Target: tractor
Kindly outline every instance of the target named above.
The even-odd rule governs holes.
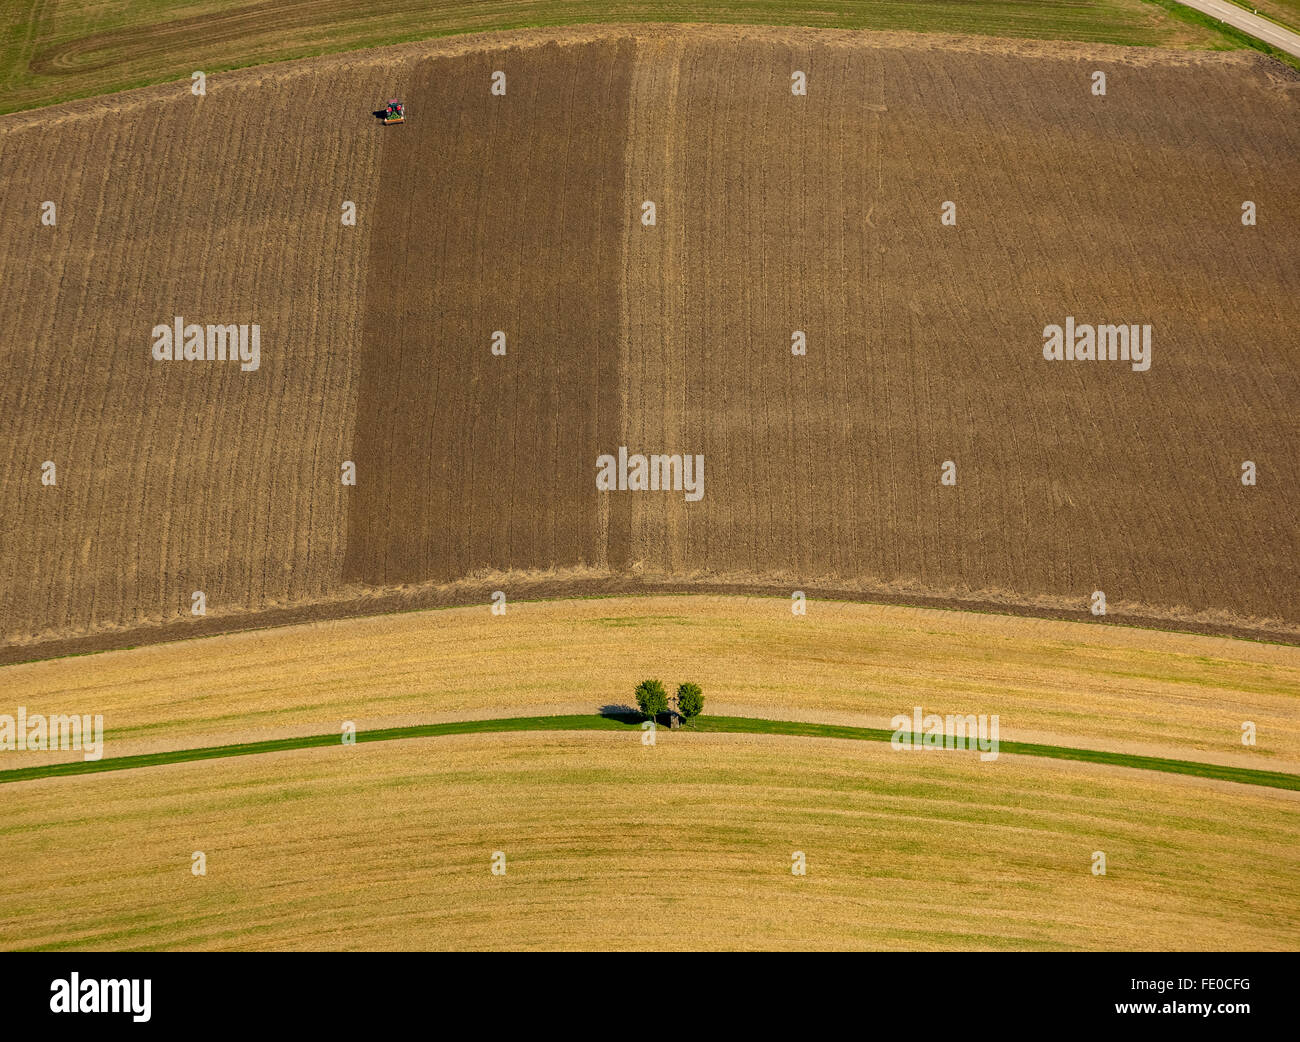
[[[396,99],[393,99],[388,102],[383,121],[385,125],[404,122],[404,108],[403,103]]]

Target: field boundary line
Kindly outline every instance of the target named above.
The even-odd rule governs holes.
[[[332,733],[228,745],[175,750],[88,761],[73,761],[0,771],[0,784],[297,750],[343,745],[341,735]],[[1300,792],[1300,775],[1167,758],[1005,740],[997,745],[999,754],[1030,756],[1162,772]],[[470,734],[525,732],[636,731],[642,722],[639,713],[614,715],[586,714],[498,718],[429,724],[356,732],[355,743],[376,742]],[[896,732],[887,729],[746,717],[723,716],[698,719],[683,730],[687,733],[748,734],[890,742]]]
[[[468,579],[452,584],[458,588],[443,599],[444,591],[432,590],[403,595],[386,593],[372,599],[330,600],[193,621],[187,620],[18,644],[0,645],[0,668],[75,657],[299,626],[485,606],[492,581],[476,582],[472,593]],[[1286,647],[1300,647],[1300,636],[1269,628],[1216,624],[1146,615],[1092,616],[1086,608],[1072,609],[973,600],[957,602],[941,595],[931,597],[806,586],[801,587],[810,601],[964,613],[1226,639]],[[606,581],[563,580],[553,592],[546,591],[546,584],[524,580],[525,591],[511,599],[515,604],[667,596],[710,596],[788,600],[791,585],[722,583],[714,585],[642,581],[622,577]]]
[[[761,23],[657,20],[578,21],[491,28],[466,27],[362,46],[301,53],[289,52],[250,61],[236,57],[205,62],[205,73],[222,76],[227,85],[262,84],[267,77],[292,76],[318,68],[374,66],[395,58],[404,61],[539,44],[547,42],[584,42],[614,34],[650,39],[683,30],[736,39],[761,35],[817,34],[828,43],[884,47],[912,46],[1020,56],[1079,57],[1142,65],[1157,61],[1186,65],[1208,59],[1214,62],[1238,61],[1254,49],[1231,34],[1268,46],[1273,46],[1180,0],[1153,0],[1162,7],[1166,3],[1190,16],[1201,15],[1217,24],[1203,26],[1219,36],[1222,47],[1181,46],[1171,40],[1157,43],[1115,43],[1071,37],[1018,35],[938,29],[872,28],[862,25],[805,25],[782,21]],[[189,81],[181,66],[171,72],[131,79],[118,86],[46,91],[39,103],[14,102],[7,93],[0,92],[0,117],[20,117],[22,125],[49,124],[52,120],[101,113],[105,107],[150,106],[188,89]]]

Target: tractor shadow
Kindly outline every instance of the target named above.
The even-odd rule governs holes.
[[[382,120],[386,117],[387,113],[386,108],[371,112],[373,116],[378,120]]]

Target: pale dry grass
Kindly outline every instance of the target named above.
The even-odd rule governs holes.
[[[990,765],[962,755],[893,753],[886,745],[805,739],[663,734],[656,748],[642,747],[637,733],[468,736],[366,745],[15,785],[8,789],[0,837],[0,947],[103,948],[885,948],[1294,949],[1300,937],[1300,804],[1289,794],[1239,789],[1229,792],[1189,779],[1008,759]],[[806,878],[791,876],[791,854],[798,849],[809,859]],[[507,876],[492,876],[489,859],[499,849],[507,855]],[[207,877],[189,873],[195,850],[207,854]],[[1096,849],[1109,858],[1104,879],[1089,870]]]
[[[708,712],[884,727],[899,712],[998,713],[1002,739],[1040,741],[1276,769],[1300,769],[1300,648],[1046,620],[850,603],[810,602],[807,617],[794,618],[785,599],[701,595],[511,603],[504,617],[493,617],[486,606],[320,623],[7,667],[0,671],[5,711],[103,713],[108,736],[107,756],[338,730],[346,719],[364,729],[459,718],[589,712],[631,702],[635,683],[657,675],[671,686],[690,678],[704,685]],[[0,767],[23,766],[75,754],[8,753]],[[1240,746],[1240,724],[1249,719],[1259,728],[1255,749]]]

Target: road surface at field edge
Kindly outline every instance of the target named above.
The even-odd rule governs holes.
[[[1293,56],[1300,58],[1300,34],[1287,29],[1275,22],[1253,13],[1224,0],[1178,0],[1185,6],[1193,8]]]

